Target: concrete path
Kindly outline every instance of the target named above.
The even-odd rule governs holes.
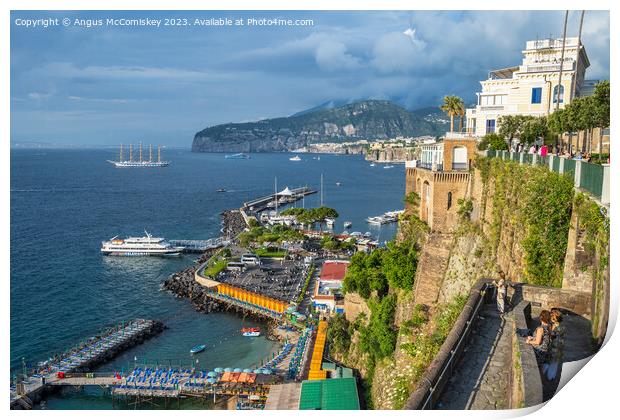
[[[511,335],[510,324],[505,326],[505,322],[500,317],[494,305],[486,305],[477,321],[461,359],[458,363],[454,374],[447,385],[435,408],[452,410],[475,409],[507,409],[509,404],[510,367],[512,362]]]

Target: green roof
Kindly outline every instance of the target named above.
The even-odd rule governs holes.
[[[302,383],[300,402],[299,409],[304,410],[359,410],[360,408],[356,382],[355,378],[350,377],[348,378],[334,378],[322,380],[306,381]]]

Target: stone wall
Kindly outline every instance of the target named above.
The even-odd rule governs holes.
[[[421,168],[408,168],[406,172],[406,193],[415,192],[420,196],[419,217],[428,224],[431,230],[438,232],[452,232],[458,225],[458,200],[467,197],[470,177],[470,172],[450,172],[434,171]]]
[[[540,304],[543,309],[550,309],[555,307],[567,309],[577,314],[588,318],[591,316],[592,300],[592,294],[584,292],[525,284],[521,285],[523,300]]]

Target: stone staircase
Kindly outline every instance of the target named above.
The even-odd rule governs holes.
[[[420,258],[416,272],[414,299],[415,304],[434,305],[437,301],[449,259],[453,236],[449,234],[432,233],[423,247],[423,251]]]

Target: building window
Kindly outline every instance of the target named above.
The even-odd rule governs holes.
[[[450,192],[448,192],[447,201],[447,209],[449,210],[451,208],[452,204],[452,193]]]
[[[538,87],[536,88],[532,88],[532,92],[531,101],[532,104],[540,104],[542,101],[542,88]]]
[[[556,85],[553,90],[553,103],[557,103],[558,101],[558,87],[559,89],[559,103],[563,103],[564,90],[564,86],[560,85]]]
[[[495,133],[495,119],[490,119],[486,120],[486,134],[493,133]]]

